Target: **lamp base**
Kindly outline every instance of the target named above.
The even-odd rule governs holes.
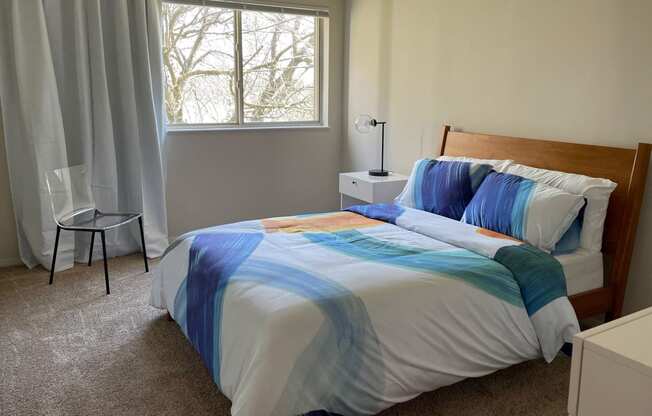
[[[380,169],[372,169],[368,171],[368,172],[370,176],[389,176],[389,171]]]

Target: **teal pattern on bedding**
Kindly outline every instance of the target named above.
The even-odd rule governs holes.
[[[363,394],[355,382],[360,372],[371,376],[375,384],[366,387],[380,395],[384,389],[383,362],[378,358],[374,360],[364,359],[362,353],[375,357],[382,357],[378,341],[363,302],[345,287],[313,271],[309,272],[283,263],[249,257],[264,237],[264,233],[229,233],[212,232],[195,234],[191,247],[188,273],[175,299],[175,309],[181,312],[176,317],[177,322],[208,368],[215,383],[221,388],[220,369],[221,365],[220,340],[222,333],[221,315],[227,284],[236,281],[252,282],[288,291],[312,302],[327,317],[315,336],[311,344],[298,359],[284,393],[284,405],[289,400],[299,401],[307,400],[301,392],[310,377],[311,384],[320,397],[309,399],[320,405],[316,408],[336,409],[343,414],[353,414],[353,410],[345,405],[347,396]],[[302,408],[305,403],[295,403],[293,407]],[[336,370],[346,368],[346,374]],[[315,372],[321,376],[315,379]]]
[[[331,270],[346,264],[362,265],[390,276],[397,273],[416,272],[421,280],[462,282],[454,288],[474,287],[480,299],[496,301],[499,309],[512,308],[528,322],[528,316],[538,315],[556,300],[566,295],[565,279],[560,265],[553,257],[529,245],[511,240],[492,238],[477,232],[477,227],[424,212],[431,224],[413,218],[414,210],[395,204],[379,204],[351,207],[346,212],[297,216],[226,225],[189,233],[173,243],[166,256],[173,250],[187,250],[180,243],[188,243],[187,274],[178,287],[174,301],[174,317],[210,372],[215,383],[222,389],[224,310],[232,283],[244,283],[249,288],[264,288],[297,297],[313,306],[323,318],[310,340],[296,358],[271,415],[287,414],[288,409],[302,409],[300,413],[356,415],[359,407],[375,414],[387,405],[376,400],[386,392],[386,368],[382,347],[365,301],[356,291],[330,276]],[[546,359],[551,354],[542,343],[551,344],[533,319]],[[447,235],[463,235],[469,234],[468,244],[452,242]],[[318,253],[316,264],[310,253]]]
[[[306,233],[304,236],[311,241],[325,246],[342,253],[368,261],[372,261],[409,269],[430,273],[440,278],[442,273],[449,278],[457,279],[462,281],[514,305],[522,307],[523,303],[519,286],[512,276],[509,270],[495,261],[463,249],[457,249],[438,251],[406,246],[378,239],[356,230],[350,230],[332,233]]]
[[[566,282],[561,264],[552,256],[528,244],[506,246],[499,249],[494,257],[496,261],[508,268],[512,273],[520,288],[522,298],[529,315],[533,315],[543,307],[552,301],[567,294]]]
[[[492,263],[502,265],[510,271],[510,278],[520,292],[520,296],[530,316],[534,314],[544,306],[556,299],[567,295],[566,282],[562,267],[558,260],[541,250],[526,243],[521,243],[517,245],[506,245],[498,250],[491,258],[479,256]],[[381,220],[387,216],[386,212],[394,212],[398,209],[388,204],[378,204],[372,209],[367,206],[354,206],[347,209],[352,212],[363,213],[372,218]],[[467,275],[466,282],[472,282],[497,296],[507,296],[509,292],[504,287],[499,290],[488,290],[499,288],[494,284],[505,280],[496,278],[498,274],[488,274],[495,279],[484,280],[481,272],[478,279],[469,279]],[[512,199],[515,205],[523,205],[522,201],[528,198],[516,196]],[[453,257],[441,263],[455,264]],[[528,187],[520,195],[526,195],[530,192]],[[447,266],[438,266],[445,270]]]

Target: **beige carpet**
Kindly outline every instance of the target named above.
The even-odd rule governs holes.
[[[80,264],[55,276],[55,285],[47,286],[48,274],[43,268],[30,271],[22,267],[0,269],[0,415],[7,415],[218,415],[229,415],[230,402],[217,391],[202,363],[175,323],[166,321],[163,313],[147,305],[151,275],[143,273],[142,259],[136,255],[109,260],[112,295],[105,296],[101,260],[89,268]],[[570,359],[561,355],[550,366],[540,361],[522,364],[480,379],[467,380],[396,406],[383,412],[383,416],[464,415],[565,415]]]

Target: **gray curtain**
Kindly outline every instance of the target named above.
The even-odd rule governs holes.
[[[29,267],[41,264],[49,269],[56,226],[53,222],[44,176],[48,170],[85,163],[92,170],[92,189],[98,208],[105,211],[143,211],[148,254],[153,257],[160,255],[168,244],[163,159],[164,120],[160,28],[159,24],[160,4],[157,0],[1,0],[0,5],[0,106],[4,123],[6,149],[21,259]],[[90,237],[87,233],[73,233],[63,231],[57,261],[57,270],[71,267],[75,258],[87,258]],[[107,250],[112,257],[140,250],[137,227],[124,227],[107,234]]]

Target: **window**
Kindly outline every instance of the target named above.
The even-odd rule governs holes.
[[[170,1],[162,4],[163,55],[166,112],[169,126],[220,126],[301,125],[321,123],[320,80],[320,44],[321,18],[314,15],[290,14],[273,11],[252,10],[203,5],[183,4]]]

